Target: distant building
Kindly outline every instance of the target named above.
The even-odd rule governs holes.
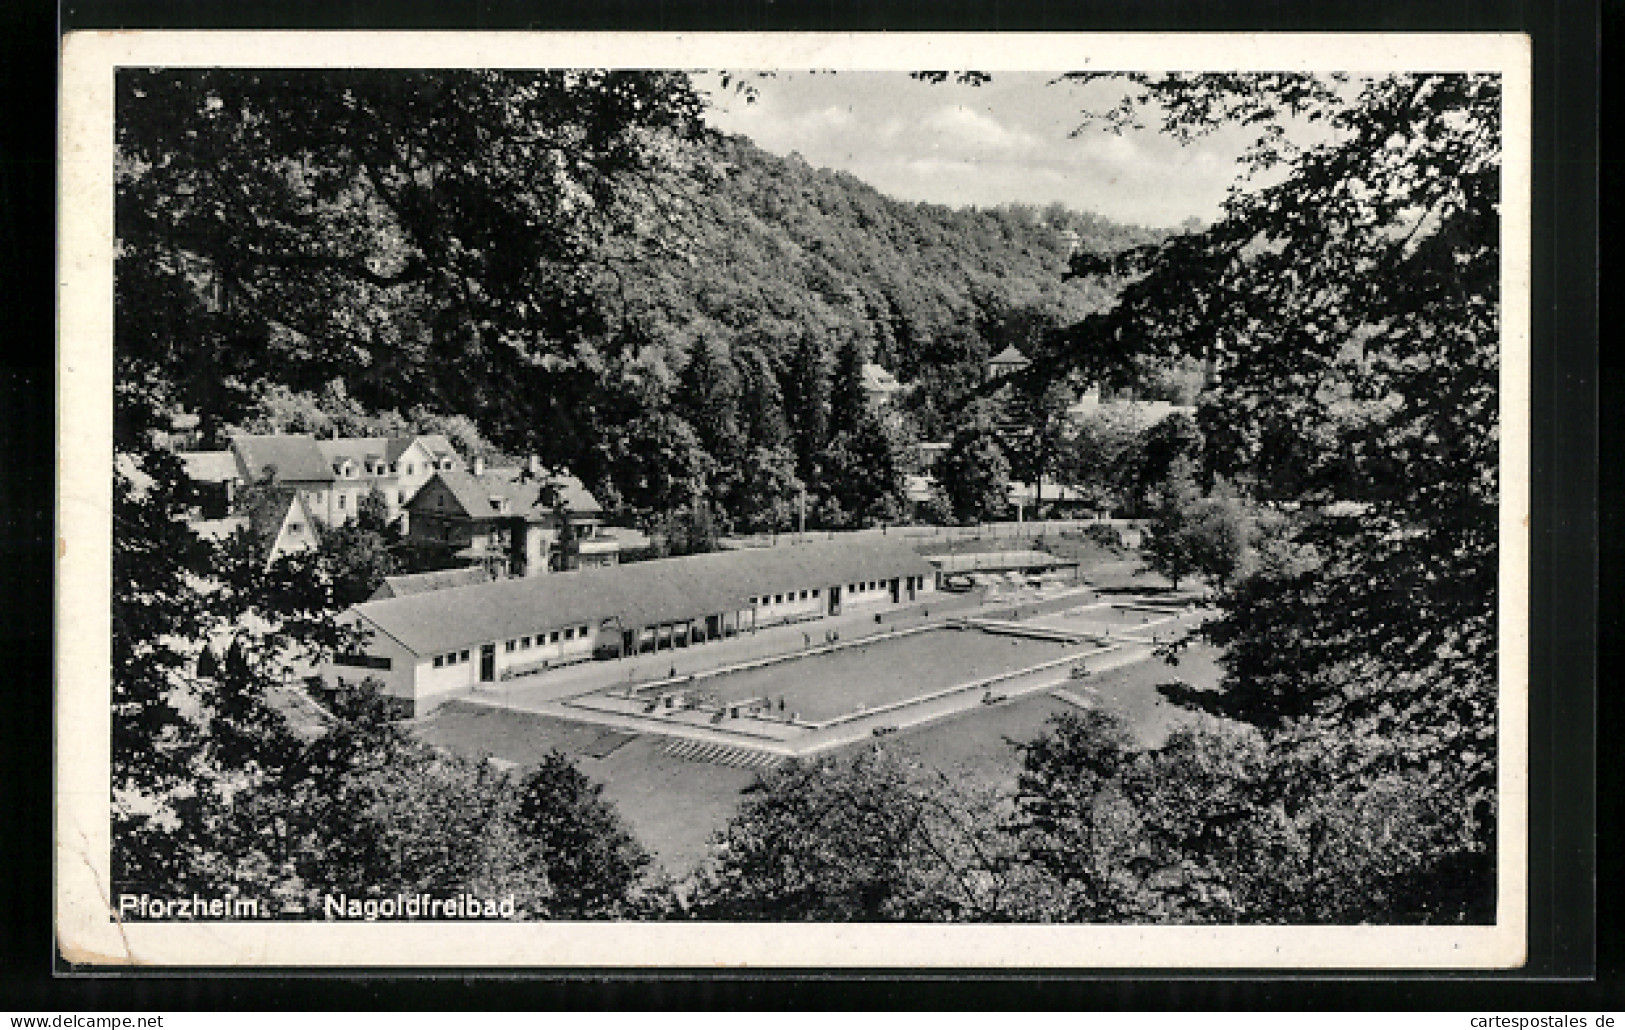
[[[407,506],[411,499],[437,471],[451,471],[465,468],[464,462],[444,434],[414,434],[387,438],[385,455],[396,481],[394,498],[395,509],[400,511],[405,519]],[[402,530],[409,531],[409,524],[403,523]]]
[[[936,569],[907,545],[896,540],[846,540],[728,551],[539,577],[514,579],[371,600],[347,610],[339,620],[371,634],[360,651],[335,656],[321,672],[325,682],[379,680],[387,696],[408,714],[423,714],[450,697],[512,677],[576,662],[698,646],[774,623],[817,619],[856,609],[879,610],[934,596]]]
[[[224,518],[231,514],[237,490],[243,483],[234,452],[226,451],[187,451],[178,453],[185,473],[196,487],[200,498],[198,508],[199,517],[214,519]]]
[[[333,496],[336,482],[335,473],[312,435],[304,434],[278,434],[274,435],[246,435],[232,438],[230,448],[236,459],[240,478],[244,484],[257,484],[267,480],[299,492],[306,508],[312,516],[329,524],[334,522]]]
[[[437,471],[461,471],[464,462],[442,434],[419,434],[396,437],[318,439],[308,434],[243,435],[232,439],[229,453],[234,461],[237,484],[262,482],[269,473],[275,483],[299,490],[312,514],[326,524],[339,525],[357,515],[360,499],[376,488],[383,496],[391,519],[399,519],[411,498]],[[218,482],[224,468],[200,456],[193,479]],[[184,458],[191,473],[194,459]]]
[[[917,446],[917,456],[921,471],[928,473],[932,471],[940,460],[951,448],[951,442],[920,442]]]
[[[333,524],[340,524],[358,515],[362,498],[376,489],[384,498],[391,522],[398,513],[399,507],[396,475],[391,471],[387,456],[388,440],[381,438],[334,438],[316,441],[316,446],[333,471],[334,477],[331,499]]]
[[[1037,510],[1041,500],[1044,510],[1066,515],[1079,514],[1092,511],[1092,506],[1087,495],[1076,487],[1052,483],[1043,483],[1041,490],[1033,484],[1013,481],[1009,484],[1009,496],[1012,506],[1029,518],[1043,517]]]
[[[416,547],[445,552],[448,558],[485,568],[492,576],[532,576],[544,573],[565,560],[561,545],[561,521],[550,500],[544,496],[544,485],[558,490],[574,539],[574,561],[581,566],[610,565],[618,563],[619,542],[602,534],[602,508],[588,490],[573,476],[549,476],[533,461],[522,467],[487,468],[477,459],[471,472],[454,469],[436,472],[408,503],[408,543]]]
[[[480,584],[492,581],[489,572],[480,566],[468,567],[386,577],[369,600],[380,600]]]
[[[866,400],[871,408],[878,408],[890,402],[895,395],[904,389],[902,385],[890,371],[875,362],[866,362],[862,369],[862,385]]]
[[[1069,409],[1069,417],[1075,421],[1083,421],[1105,414],[1120,416],[1131,420],[1141,428],[1147,428],[1176,413],[1194,417],[1196,410],[1194,406],[1176,404],[1162,400],[1140,400],[1135,398],[1132,391],[1105,392],[1097,385],[1091,385]]]
[[[987,376],[990,380],[1002,378],[1021,371],[1032,363],[1015,345],[1005,347],[1003,351],[989,359],[987,366]]]
[[[244,514],[224,518],[193,521],[190,525],[194,533],[204,539],[223,542],[241,530],[247,530],[251,533],[264,564],[268,566],[281,557],[315,547],[320,541],[318,526],[304,500],[303,492],[295,489],[275,487],[251,493],[245,503],[247,509]]]

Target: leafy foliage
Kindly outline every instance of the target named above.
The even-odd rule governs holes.
[[[984,405],[955,437],[949,450],[938,463],[937,476],[956,516],[966,522],[1002,517],[1008,507],[1009,464],[1000,445],[999,434],[990,411]]]
[[[847,921],[980,919],[991,917],[1000,908],[1004,882],[994,871],[1007,859],[996,823],[986,817],[990,798],[923,770],[903,756],[872,746],[849,760],[796,764],[765,775],[716,842],[709,862],[698,874],[687,907],[698,918]]]
[[[1494,790],[1498,469],[1500,81],[1487,75],[1397,75],[1347,82],[1302,75],[1134,77],[1125,112],[1153,100],[1169,130],[1198,134],[1235,117],[1263,128],[1251,166],[1283,172],[1273,184],[1234,190],[1218,223],[1121,256],[1134,275],[1116,307],[1066,330],[1070,367],[1121,364],[1139,356],[1213,359],[1222,381],[1201,398],[1207,473],[1227,475],[1259,499],[1302,506],[1293,528],[1227,591],[1209,636],[1228,648],[1227,711],[1265,726],[1327,735],[1382,752],[1396,775],[1419,777],[1448,810],[1464,811],[1490,798]],[[1491,845],[1493,818],[1485,818],[1469,838],[1451,837],[1451,853],[1472,867]],[[1282,117],[1320,121],[1330,136],[1314,146],[1293,146]],[[1350,784],[1369,783],[1370,765],[1345,769]],[[1490,886],[1481,864],[1479,878],[1464,893],[1481,899]]]

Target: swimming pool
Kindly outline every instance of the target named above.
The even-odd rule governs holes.
[[[820,722],[859,711],[920,697],[960,684],[1015,671],[1074,654],[1087,654],[1091,648],[1043,640],[994,635],[976,630],[951,628],[872,638],[828,653],[815,653],[773,664],[701,678],[693,688],[713,695],[726,704],[765,697],[776,712],[798,715],[803,721]]]

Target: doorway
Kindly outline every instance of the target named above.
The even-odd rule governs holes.
[[[900,578],[893,578],[890,582],[890,589],[891,601],[895,604],[901,601]]]
[[[841,587],[837,585],[828,588],[828,614],[833,616],[841,614]]]
[[[482,645],[480,657],[480,682],[492,682],[495,678],[495,668],[496,652],[495,643]]]

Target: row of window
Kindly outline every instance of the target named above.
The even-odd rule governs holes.
[[[760,598],[753,596],[748,599],[748,604],[755,606],[759,603],[765,605],[770,603],[769,599],[771,595],[771,604],[781,604],[787,601],[793,602],[798,599],[795,590],[785,593],[769,595],[764,593]],[[805,600],[809,599],[809,591],[804,589],[799,592],[799,600]],[[817,599],[820,595],[820,590],[815,588],[810,591],[810,597]]]
[[[790,591],[785,593],[764,594],[759,597],[753,596],[748,599],[750,605],[781,604],[798,600],[797,591]],[[848,594],[853,594],[887,588],[886,581],[866,581],[847,585]],[[808,600],[809,590],[800,590],[799,600]],[[820,590],[815,588],[809,592],[812,599],[820,598]]]
[[[589,635],[590,625],[584,624],[579,627],[568,627],[561,630],[554,630],[549,633],[537,633],[533,639],[530,635],[514,640],[510,640],[505,643],[505,651],[509,653],[530,649],[534,646],[559,643],[561,639],[568,641],[576,639],[578,635],[585,640]]]
[[[388,464],[386,474],[382,465],[365,468],[366,474],[372,476],[385,474],[394,475],[399,473],[400,463],[394,462]],[[352,464],[346,464],[343,469],[344,478],[355,478],[357,474],[356,466]],[[448,458],[439,463],[440,470],[447,471],[452,470],[454,463]],[[416,474],[415,463],[405,463],[405,474],[409,476]],[[434,471],[436,467],[432,462],[425,471]]]
[[[470,661],[470,650],[463,650],[459,652],[453,652],[443,655],[434,656],[433,663],[435,668],[439,668],[460,663],[466,663]]]

